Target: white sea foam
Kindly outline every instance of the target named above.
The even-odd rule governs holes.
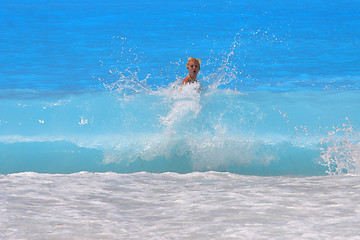
[[[170,173],[158,174],[144,173],[126,174],[81,172],[67,175],[26,173],[6,175],[0,175],[0,239],[7,239],[136,239],[356,239],[360,238],[360,212],[358,208],[360,201],[360,192],[359,177],[347,176],[332,176],[301,178],[289,177],[269,177],[243,176],[234,174],[213,172],[182,174]]]

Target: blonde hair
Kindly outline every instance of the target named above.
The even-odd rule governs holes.
[[[197,62],[199,65],[200,68],[201,60],[200,59],[192,58],[194,57],[190,57],[189,56],[188,61],[186,65],[187,69],[189,66],[191,61],[192,62]]]

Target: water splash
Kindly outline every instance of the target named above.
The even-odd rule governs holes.
[[[345,174],[358,175],[360,170],[360,144],[359,139],[360,133],[356,130],[354,126],[346,116],[347,123],[345,123],[339,128],[334,128],[328,132],[328,136],[322,139],[322,143],[323,147],[321,157],[323,161],[322,164],[328,168],[327,173],[330,175],[340,175]]]
[[[103,85],[106,89],[112,92],[117,94],[118,99],[121,100],[127,101],[133,98],[134,95],[142,93],[147,94],[153,94],[153,90],[147,84],[147,80],[149,76],[149,75],[144,79],[143,80],[139,80],[139,79],[136,72],[133,73],[129,72],[126,74],[118,70],[109,70],[109,72],[115,76],[117,80],[115,82],[109,83],[105,83],[104,81]]]

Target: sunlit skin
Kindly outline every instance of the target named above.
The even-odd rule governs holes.
[[[199,60],[198,60],[194,58],[190,58],[187,64],[187,68],[189,72],[188,76],[183,80],[181,85],[183,85],[189,83],[193,83],[197,81],[197,74],[199,73],[200,69],[200,65]]]

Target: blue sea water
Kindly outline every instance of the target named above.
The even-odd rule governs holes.
[[[267,238],[340,239],[359,238],[359,194],[360,144],[359,140],[360,100],[360,2],[356,0],[338,1],[286,1],[280,0],[262,1],[198,1],[90,0],[18,1],[2,0],[0,11],[0,172],[1,198],[0,235],[1,239],[85,239],[153,238],[158,239],[249,239]],[[202,92],[194,91],[192,86],[178,87],[187,73],[185,65],[189,56],[202,59],[199,76]]]

